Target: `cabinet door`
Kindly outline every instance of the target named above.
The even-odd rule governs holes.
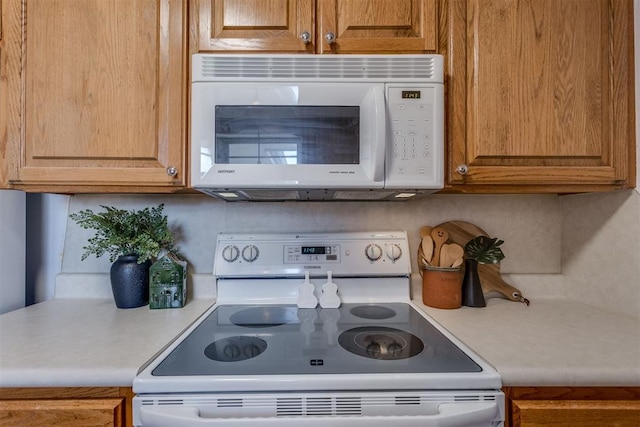
[[[7,151],[7,121],[8,117],[7,113],[8,103],[6,69],[5,40],[3,34],[5,30],[3,26],[4,16],[3,0],[0,0],[0,156],[3,160],[0,163],[0,188],[8,188],[8,171],[9,163],[6,159],[8,154]]]
[[[0,400],[0,424],[7,427],[38,426],[111,426],[118,427],[126,425],[124,414],[124,399],[116,398],[112,399],[88,399],[32,400]]]
[[[185,186],[186,95],[186,0],[51,0],[43,1],[4,0],[9,6],[12,23],[6,32],[9,61],[20,72],[9,75],[11,96],[20,101],[10,105],[9,118],[16,121],[10,128],[10,144],[18,144],[17,175],[11,180],[15,187],[35,191],[169,191]]]
[[[0,426],[8,426],[128,426],[132,426],[132,400],[134,395],[131,387],[53,387],[49,388],[35,387],[27,388],[0,388]]]
[[[313,52],[314,22],[314,0],[191,0],[191,10],[196,19],[191,22],[198,42],[194,50],[202,52],[216,51],[297,52]]]
[[[633,67],[633,17],[631,0],[449,0],[445,3],[449,36],[442,49],[449,56],[447,86],[449,107],[448,116],[449,172],[449,184],[470,184],[486,191],[551,192],[604,190],[632,186],[635,181]]]
[[[436,0],[317,0],[318,9],[317,38],[318,52],[323,53],[419,53],[436,50],[437,28]],[[331,34],[336,38],[330,44],[326,37]]]
[[[571,427],[575,426],[588,427],[614,426],[621,427],[636,427],[640,418],[640,401],[573,400],[513,400],[512,405],[512,427],[544,427],[548,426],[561,427]]]

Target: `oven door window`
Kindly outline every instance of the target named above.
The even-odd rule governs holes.
[[[310,164],[323,165],[358,164],[360,159],[360,106],[296,106],[268,105],[216,105],[215,110],[215,164]]]

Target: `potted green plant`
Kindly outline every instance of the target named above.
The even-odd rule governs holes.
[[[98,257],[108,254],[111,262],[110,277],[115,303],[118,308],[133,308],[149,304],[149,268],[153,260],[163,251],[177,253],[174,236],[168,225],[167,216],[163,215],[164,203],[155,207],[149,207],[139,210],[124,210],[109,206],[101,206],[105,211],[95,213],[90,208],[71,214],[70,218],[83,228],[96,230],[94,237],[88,239],[88,245],[83,247],[85,251],[80,259],[84,260],[91,255]]]
[[[496,264],[506,257],[500,247],[504,242],[496,238],[492,238],[480,235],[470,240],[465,246],[465,271],[462,286],[462,305],[473,307],[485,307],[486,303],[484,297],[478,272],[478,263],[483,264]]]

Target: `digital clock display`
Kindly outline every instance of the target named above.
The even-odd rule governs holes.
[[[301,249],[301,253],[304,255],[313,255],[326,254],[326,247],[322,246],[303,246]]]
[[[401,95],[402,99],[420,99],[421,97],[421,91],[417,90],[410,91],[406,90],[402,90]]]

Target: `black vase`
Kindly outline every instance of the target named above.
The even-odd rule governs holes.
[[[118,308],[134,308],[143,306],[149,304],[149,269],[151,265],[150,259],[143,263],[138,264],[138,256],[134,255],[125,255],[119,257],[112,265],[110,271],[110,277],[115,303]]]
[[[478,272],[478,262],[473,259],[465,259],[465,271],[462,284],[462,305],[470,307],[485,307],[486,304],[481,286],[480,278]]]

